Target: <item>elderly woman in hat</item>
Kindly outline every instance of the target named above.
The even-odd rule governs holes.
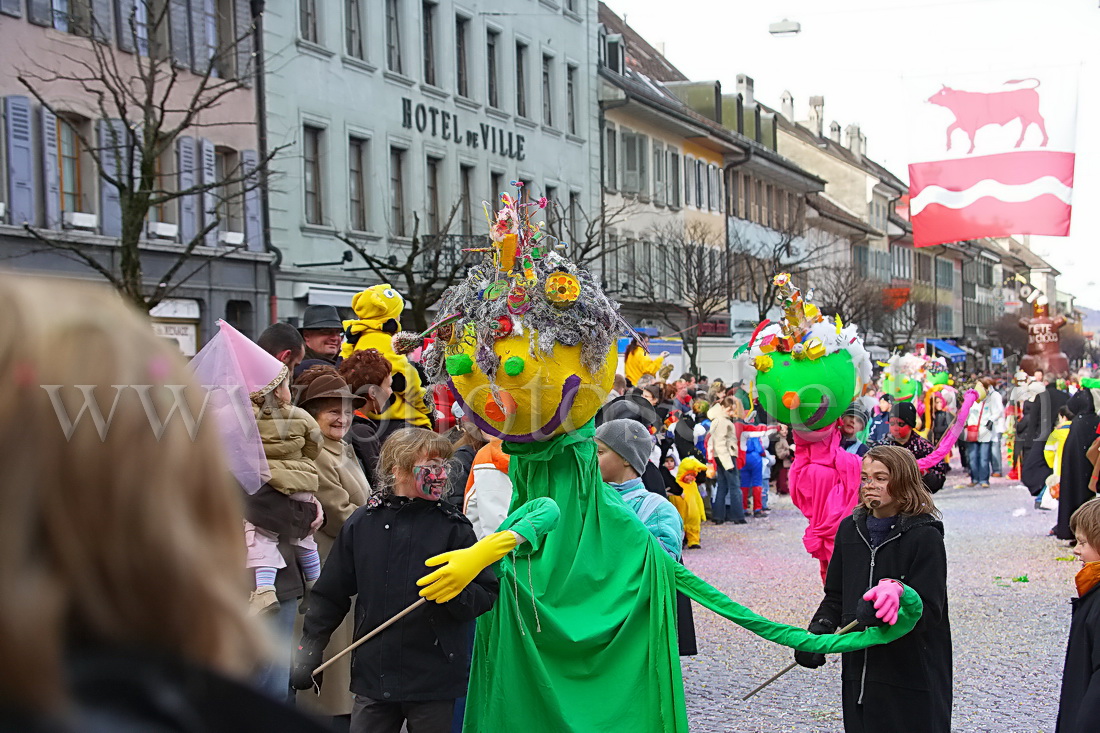
[[[318,471],[319,485],[316,497],[324,510],[326,522],[316,536],[319,552],[323,562],[345,522],[368,498],[372,488],[351,445],[344,440],[353,423],[355,411],[368,402],[366,397],[353,394],[345,380],[330,366],[316,365],[305,370],[295,381],[297,405],[313,416],[319,425],[323,440],[322,448],[315,462]],[[298,704],[322,716],[350,716],[353,701],[348,691],[351,671],[349,655],[326,671],[326,681],[336,680],[337,684],[326,684],[318,696],[311,693],[298,695]],[[347,617],[331,638],[328,652],[335,654],[353,641],[353,625]]]

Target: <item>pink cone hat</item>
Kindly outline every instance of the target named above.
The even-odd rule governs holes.
[[[192,359],[190,366],[198,381],[209,392],[205,414],[212,418],[221,438],[221,445],[230,469],[241,486],[249,493],[254,493],[271,477],[250,401],[251,397],[266,394],[286,378],[288,371],[286,366],[224,321],[218,321],[219,331]]]

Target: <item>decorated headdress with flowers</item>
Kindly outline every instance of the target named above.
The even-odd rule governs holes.
[[[754,381],[757,397],[766,412],[780,421],[811,429],[817,429],[835,421],[871,378],[871,361],[854,324],[844,325],[839,316],[827,319],[812,302],[812,289],[806,296],[793,284],[790,273],[779,273],[772,279],[778,289],[777,302],[784,314],[776,324],[766,319],[755,330],[749,342],[735,352],[735,356],[747,360],[748,378]]]
[[[545,439],[562,425],[545,402],[554,398],[529,379],[536,374],[559,391],[561,401],[568,400],[571,420],[589,419],[600,405],[591,402],[599,391],[606,395],[613,376],[616,339],[627,327],[618,313],[618,305],[605,296],[596,277],[564,257],[565,244],[543,230],[543,222],[534,223],[533,216],[547,207],[548,199],[527,200],[521,183],[513,182],[520,195],[501,194],[496,214],[484,203],[489,229],[489,246],[469,250],[486,254],[482,262],[470,268],[465,279],[448,290],[440,301],[441,321],[423,334],[437,336],[423,362],[433,382],[450,384],[460,402],[471,403],[475,425],[512,441]],[[548,420],[555,424],[549,432],[542,430]]]

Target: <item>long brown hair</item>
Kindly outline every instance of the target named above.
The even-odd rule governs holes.
[[[0,456],[0,660],[0,703],[47,712],[66,702],[64,652],[84,644],[130,646],[183,658],[224,673],[248,674],[263,657],[261,630],[247,615],[247,587],[244,580],[245,555],[239,489],[229,480],[211,418],[188,427],[172,407],[188,408],[197,420],[204,398],[176,349],[155,335],[149,324],[105,287],[0,274]],[[80,412],[94,398],[104,419]]]
[[[929,514],[937,518],[941,516],[934,503],[932,495],[925,486],[913,454],[904,448],[896,446],[875,446],[864,455],[863,460],[877,461],[886,466],[890,476],[888,486],[891,496],[899,503],[899,513],[908,515]]]

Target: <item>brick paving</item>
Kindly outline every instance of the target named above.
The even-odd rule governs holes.
[[[954,652],[954,731],[1010,733],[1053,731],[1070,615],[1069,599],[1075,592],[1072,578],[1079,567],[1065,543],[1046,536],[1055,519],[1052,512],[1038,512],[1026,490],[1005,479],[993,479],[992,488],[956,488],[963,475],[956,469],[935,499],[944,515],[948,561],[949,602]],[[842,731],[839,656],[817,670],[796,668],[745,703],[742,696],[793,660],[791,651],[764,641],[699,606],[694,607],[700,654],[682,659],[691,730],[699,733],[785,731],[811,733]],[[702,549],[686,552],[686,566],[734,599],[776,621],[804,626],[822,598],[817,562],[806,554],[800,541],[806,522],[787,497],[772,495],[771,516],[742,525],[703,526]]]

